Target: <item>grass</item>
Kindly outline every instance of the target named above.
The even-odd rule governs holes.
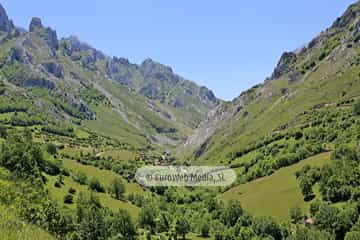
[[[84,139],[88,138],[90,135],[89,133],[79,128],[75,128],[75,136],[79,138]]]
[[[94,107],[96,111],[97,116],[97,120],[86,121],[85,124],[86,127],[104,135],[120,141],[121,142],[125,142],[131,145],[136,146],[146,145],[147,143],[145,136],[132,126],[128,123],[123,120],[118,113],[109,108],[102,106],[97,106],[99,107]]]
[[[276,172],[272,176],[264,177],[248,183],[240,185],[229,190],[221,196],[223,200],[227,201],[230,199],[238,199],[241,203],[243,207],[251,213],[258,216],[271,216],[280,221],[289,219],[289,211],[292,207],[297,206],[301,208],[304,212],[308,212],[310,203],[304,201],[296,179],[294,173],[306,165],[321,166],[330,160],[330,153],[323,153],[309,158],[291,166],[283,168]],[[315,187],[315,194],[317,191]]]
[[[4,113],[0,114],[0,120],[6,120],[4,121],[9,120],[10,120],[12,116],[14,113],[12,112],[8,112],[10,113]]]
[[[55,238],[40,228],[30,224],[28,224],[22,221],[14,214],[14,210],[4,206],[0,205],[0,239],[5,240],[39,240],[37,239],[46,240],[55,240]]]
[[[67,206],[71,209],[76,209],[76,199],[80,192],[90,192],[89,188],[85,185],[81,185],[73,180],[69,177],[64,177],[64,185],[59,188],[55,187],[54,184],[57,178],[57,177],[47,175],[48,182],[46,186],[51,196],[60,203]],[[128,210],[130,214],[134,219],[138,217],[139,210],[137,207],[126,201],[122,201],[115,199],[108,194],[104,193],[98,193],[99,198],[101,203],[106,207],[107,207],[113,211],[117,211],[120,209],[124,209]],[[74,198],[74,204],[64,204],[63,201],[65,195],[67,195],[70,188],[74,188],[76,191]]]
[[[304,111],[312,108],[315,104],[324,103],[332,103],[336,102],[359,95],[360,86],[359,79],[360,64],[348,67],[349,59],[355,59],[360,51],[358,47],[353,50],[349,50],[349,57],[336,56],[336,61],[331,62],[323,61],[317,63],[317,69],[313,71],[309,71],[298,80],[290,83],[287,76],[281,78],[273,81],[267,81],[263,87],[258,89],[256,93],[262,95],[249,101],[244,107],[244,111],[249,112],[245,118],[240,114],[231,117],[229,121],[219,123],[219,128],[213,136],[208,140],[209,144],[205,152],[200,158],[196,159],[198,164],[219,164],[219,161],[227,162],[229,154],[241,150],[247,145],[256,141],[262,137],[270,134],[277,128],[285,124],[296,123],[296,117]],[[282,94],[280,90],[285,88],[289,90],[290,95]],[[236,109],[237,105],[232,103],[231,108]],[[298,62],[296,66],[299,67],[302,63]]]
[[[66,169],[82,172],[86,174],[89,178],[93,177],[98,179],[101,182],[107,187],[110,185],[111,181],[115,178],[122,178],[126,188],[126,195],[130,193],[142,194],[144,191],[138,184],[130,182],[131,183],[128,182],[119,175],[111,171],[107,170],[102,170],[96,167],[89,165],[84,165],[76,161],[70,160],[63,160],[64,165]]]
[[[82,152],[84,154],[90,153],[93,153],[94,149],[95,148],[89,147],[81,147],[83,146],[71,147],[67,146],[63,148],[65,149],[58,150],[63,154],[65,154],[71,157],[80,157]]]
[[[100,154],[103,157],[113,157],[111,158],[116,159],[126,161],[131,161],[135,160],[136,154],[130,151],[121,149],[122,150],[111,150],[105,151]]]

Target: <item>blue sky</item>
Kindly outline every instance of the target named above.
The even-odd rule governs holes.
[[[82,0],[64,0],[60,1],[38,0],[29,1],[19,0],[3,0],[1,2],[16,25],[27,28],[32,16],[39,16],[45,25],[56,29],[60,37],[75,35],[108,55],[129,58],[131,62],[140,63],[148,57],[172,67],[174,71],[187,78],[212,89],[218,97],[229,100],[237,96],[242,91],[262,81],[270,75],[282,52],[295,49],[309,41],[321,31],[327,28],[355,0],[303,0],[299,1],[277,0],[242,1],[238,0],[132,0],[125,1],[119,0],[88,1]]]

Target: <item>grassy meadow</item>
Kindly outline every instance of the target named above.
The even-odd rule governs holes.
[[[236,199],[240,201],[243,207],[251,213],[255,215],[267,216],[271,216],[278,220],[289,220],[289,211],[292,207],[299,206],[304,212],[308,212],[310,203],[304,201],[294,173],[306,165],[317,166],[321,166],[328,162],[330,158],[330,153],[326,152],[309,158],[291,166],[283,168],[273,174],[273,175],[261,178],[245,184],[240,185],[231,189],[224,193],[221,197],[224,200]],[[317,192],[315,188],[315,193]]]

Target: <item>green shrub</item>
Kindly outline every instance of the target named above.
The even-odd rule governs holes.
[[[94,190],[94,191],[103,193],[105,192],[105,188],[102,185],[98,179],[94,178],[92,178],[89,184],[89,188],[92,190]]]
[[[77,173],[72,174],[72,179],[82,185],[86,185],[87,183],[87,175],[81,172],[77,172]]]
[[[68,191],[69,193],[70,194],[74,195],[76,193],[76,189],[75,189],[71,187],[71,189],[70,187]]]
[[[358,100],[353,106],[353,111],[355,115],[360,115],[360,100]]]
[[[55,181],[54,186],[54,187],[59,188],[61,188],[61,183],[59,181]]]
[[[64,203],[67,204],[72,204],[73,202],[73,196],[70,194],[66,194],[64,197]]]
[[[46,151],[50,154],[55,155],[57,153],[57,149],[56,145],[52,144],[54,143],[50,143],[46,145]]]

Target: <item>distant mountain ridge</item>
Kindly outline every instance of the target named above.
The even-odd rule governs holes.
[[[184,140],[192,131],[206,116],[209,111],[220,104],[221,100],[217,99],[211,90],[200,86],[174,73],[171,68],[149,59],[139,65],[131,63],[126,58],[110,57],[73,36],[59,40],[56,31],[49,27],[45,27],[40,18],[34,17],[31,22],[27,31],[14,26],[12,22],[7,15],[5,10],[0,4],[0,75],[6,83],[12,85],[4,95],[9,96],[14,94],[10,89],[16,89],[26,95],[32,95],[41,109],[59,120],[70,119],[74,117],[73,112],[79,112],[79,116],[84,116],[84,121],[90,121],[88,125],[95,125],[92,121],[104,121],[104,114],[100,115],[103,111],[111,115],[114,124],[119,117],[119,129],[123,128],[137,139],[144,139],[149,143],[154,142],[161,145],[166,144],[175,145]],[[56,98],[51,101],[61,101],[61,103],[49,103],[47,97],[41,96],[34,96],[34,88],[44,89],[48,94]],[[89,99],[89,93],[96,96],[90,96],[96,99]],[[98,99],[107,99],[102,102]]]

